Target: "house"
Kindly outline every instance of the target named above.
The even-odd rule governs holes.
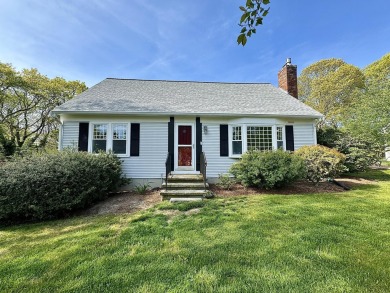
[[[201,157],[203,152],[207,158],[207,179],[212,182],[222,173],[227,173],[231,164],[237,161],[245,151],[254,149],[269,150],[280,148],[293,151],[303,146],[316,144],[315,121],[323,115],[297,100],[297,67],[291,64],[291,58],[286,63],[278,74],[279,89],[268,83],[234,83],[121,79],[107,78],[71,100],[55,108],[53,112],[60,117],[61,125],[59,148],[76,148],[80,151],[94,152],[111,150],[123,159],[123,170],[127,177],[132,178],[134,183],[147,182],[153,186],[159,186],[166,173],[166,164],[176,174],[199,174],[201,166]]]

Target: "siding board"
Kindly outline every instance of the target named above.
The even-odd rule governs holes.
[[[313,124],[297,124],[295,125],[294,126],[294,136],[295,150],[296,150],[305,145],[313,145],[315,140],[314,134],[313,131]]]
[[[237,160],[227,157],[220,157],[220,124],[207,124],[208,129],[207,134],[203,134],[203,150],[205,153],[207,160],[207,176],[211,178],[217,178],[219,174],[223,173],[227,173],[232,163],[233,163]]]
[[[62,148],[64,149],[67,148],[78,149],[79,131],[79,122],[73,121],[64,121],[63,124]]]
[[[168,150],[168,128],[167,123],[140,123],[140,157],[131,157],[121,158],[122,161],[123,171],[126,176],[132,178],[161,178],[161,174],[165,174],[165,161]]]

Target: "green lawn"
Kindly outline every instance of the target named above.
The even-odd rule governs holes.
[[[173,205],[165,203],[147,211],[131,215],[85,217],[0,228],[0,292],[220,292],[390,292],[390,171],[372,171],[366,176],[379,181],[369,185],[362,185],[349,192],[334,194],[298,195],[263,195],[210,200],[204,203]]]

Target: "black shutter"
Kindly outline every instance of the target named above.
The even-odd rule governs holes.
[[[220,125],[220,156],[228,156],[229,154],[229,150],[228,131],[228,125]]]
[[[89,123],[79,123],[79,134],[78,147],[78,151],[88,151],[88,145],[89,127]]]
[[[139,156],[140,140],[140,124],[138,123],[131,123],[131,132],[130,151],[130,156]]]
[[[285,126],[286,136],[286,150],[290,151],[294,151],[294,135],[293,126],[291,125],[287,125]]]
[[[171,170],[174,170],[174,117],[170,117],[170,122],[168,122],[168,153],[170,153],[171,157]]]
[[[196,171],[200,171],[200,158],[202,150],[202,144],[201,146],[202,136],[202,123],[200,123],[200,117],[196,117]]]

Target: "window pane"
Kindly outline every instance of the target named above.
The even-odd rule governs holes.
[[[236,127],[232,127],[233,132],[232,135],[232,139],[233,141],[240,140],[241,140],[241,126],[234,126]]]
[[[116,140],[126,140],[127,136],[127,124],[113,124],[113,128],[112,126],[113,132],[113,139]]]
[[[113,153],[118,154],[126,154],[126,140],[113,140]]]
[[[233,145],[232,152],[233,150],[233,155],[240,154],[242,154],[242,141],[233,141]]]
[[[282,127],[277,127],[277,138],[278,142],[279,140],[283,140],[283,134]]]
[[[106,140],[93,140],[92,148],[92,152],[96,153],[100,151],[104,151],[105,153],[106,149]]]
[[[192,143],[192,127],[190,126],[179,126],[178,129],[178,144],[181,145],[191,145]]]
[[[106,151],[107,139],[107,124],[94,124],[93,127],[93,133],[92,148],[92,152],[96,153],[100,151]]]
[[[96,124],[94,125],[93,134],[93,139],[96,140],[106,140],[107,136],[107,124]]]
[[[283,149],[283,141],[277,141],[277,148],[279,149]]]
[[[254,150],[272,150],[272,127],[247,126],[247,147],[249,151]]]

